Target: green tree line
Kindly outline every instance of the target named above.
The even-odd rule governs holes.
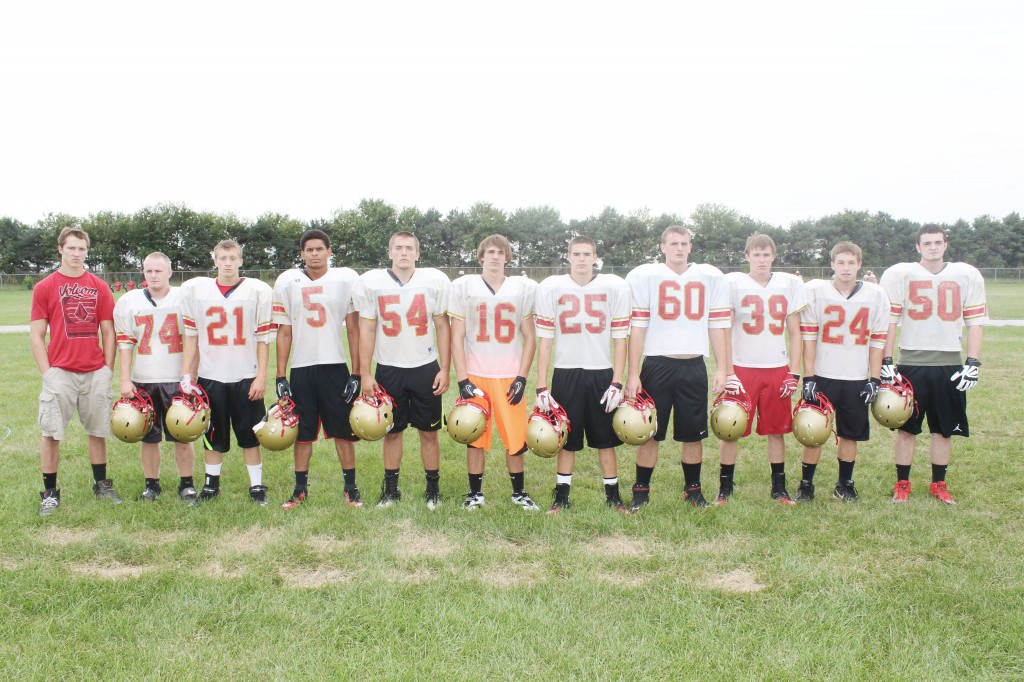
[[[828,266],[831,245],[849,239],[863,247],[865,264],[880,267],[915,258],[914,243],[919,223],[881,213],[850,210],[782,227],[759,221],[719,204],[701,204],[688,217],[672,214],[653,215],[645,210],[624,214],[611,207],[587,218],[566,220],[551,206],[521,208],[508,213],[485,202],[444,214],[435,209],[398,208],[380,199],[364,199],[354,208],[335,211],[333,216],[304,222],[282,214],[268,213],[249,223],[232,214],[201,213],[182,205],[163,204],[143,209],[133,214],[102,212],[82,217],[52,213],[32,226],[8,217],[0,218],[0,273],[45,272],[57,265],[56,238],[62,227],[78,224],[91,235],[90,267],[103,273],[140,271],[142,257],[155,250],[169,255],[176,271],[208,270],[212,247],[223,238],[234,238],[244,246],[246,269],[280,270],[296,265],[298,237],[309,228],[321,229],[331,235],[336,263],[362,269],[385,264],[388,237],[397,230],[412,230],[421,240],[422,265],[452,267],[476,265],[476,246],[487,234],[504,233],[514,245],[513,267],[561,266],[568,241],[574,236],[587,235],[597,240],[602,261],[609,266],[630,266],[657,259],[660,234],[667,225],[685,222],[692,226],[696,235],[691,260],[730,269],[742,266],[744,240],[756,230],[771,235],[778,246],[777,267]],[[1024,260],[1024,225],[1018,212],[1000,219],[989,216],[944,225],[949,235],[948,259],[965,261],[982,268],[1021,267]]]

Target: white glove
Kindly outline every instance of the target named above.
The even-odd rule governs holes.
[[[780,388],[780,398],[788,398],[794,394],[799,388],[800,375],[790,372],[785,379],[784,379]]]
[[[599,403],[605,405],[605,412],[610,413],[617,409],[622,399],[622,383],[613,382],[606,390]]]
[[[896,369],[891,356],[883,357],[880,376],[882,382],[885,383],[891,384],[902,378],[900,374]]]
[[[975,387],[979,379],[979,371],[981,364],[979,360],[969,357],[961,369],[950,377],[952,382],[960,381],[956,387],[961,392],[970,390]]]
[[[744,388],[738,377],[734,374],[731,374],[726,377],[725,392],[730,395],[737,395],[744,392]]]
[[[554,408],[558,408],[560,406],[551,395],[547,387],[537,388],[537,394],[535,402],[535,407],[540,410],[545,412],[549,412]]]
[[[179,386],[182,393],[186,395],[192,395],[197,393],[192,382],[192,377],[189,373],[182,376]]]

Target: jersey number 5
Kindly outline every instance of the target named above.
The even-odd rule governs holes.
[[[588,321],[584,324],[577,322],[571,321],[579,315],[581,310],[581,302],[578,296],[573,294],[564,294],[558,298],[558,306],[569,306],[559,314],[560,332],[564,334],[573,334],[580,333],[585,328],[589,333],[598,334],[605,330],[606,314],[596,304],[607,302],[607,294],[600,294],[585,294],[583,301],[583,308]]]
[[[378,304],[379,316],[382,322],[381,330],[387,337],[397,337],[402,331],[403,324],[401,315],[397,311],[387,310],[389,306],[401,304],[401,295],[393,294],[378,296]],[[405,315],[405,319],[409,326],[414,329],[416,336],[425,336],[429,330],[429,319],[424,294],[416,294],[413,298]]]
[[[962,316],[961,293],[959,283],[955,281],[944,281],[939,283],[935,293],[934,309],[939,319],[948,322],[957,320]],[[933,281],[910,281],[909,286],[909,293],[908,297],[911,304],[918,307],[908,307],[906,311],[907,315],[910,319],[921,321],[931,317],[933,310],[933,301],[930,297]]]

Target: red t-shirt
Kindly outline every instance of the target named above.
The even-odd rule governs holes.
[[[113,320],[113,297],[106,283],[88,271],[78,277],[70,277],[55,271],[39,282],[33,289],[31,316],[32,321],[46,319],[49,326],[49,344],[47,350],[49,363],[64,370],[79,373],[95,371],[105,364],[102,348],[99,343],[100,322]]]

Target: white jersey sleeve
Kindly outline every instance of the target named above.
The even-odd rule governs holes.
[[[707,264],[692,264],[681,274],[676,273],[663,263],[641,265],[630,272],[626,278],[632,293],[631,326],[647,329],[644,347],[644,355],[709,355],[708,329],[729,328],[731,321],[728,284],[720,270]]]
[[[257,343],[269,344],[273,339],[273,293],[270,286],[256,278],[244,278],[225,295],[221,292],[214,278],[197,277],[182,285],[183,300],[182,315],[185,335],[198,337],[199,359],[199,376],[225,383],[234,383],[244,379],[255,378],[258,372]]]
[[[552,276],[544,280],[537,291],[537,336],[555,339],[554,368],[606,369],[612,367],[611,339],[628,337],[631,306],[631,292],[623,279],[613,275],[599,274],[585,285],[577,285],[569,275]]]
[[[408,282],[403,285],[385,269],[371,270],[358,278],[354,291],[355,306],[361,317],[377,322],[373,358],[378,364],[404,368],[418,367],[439,359],[435,339],[435,318],[446,314],[451,282],[444,273],[433,268],[417,268]]]
[[[948,263],[935,275],[918,263],[900,263],[889,268],[883,273],[880,283],[891,300],[890,322],[901,325],[899,347],[905,350],[924,350],[961,352],[963,327],[983,324],[988,320],[984,281],[978,269],[964,263]]]
[[[286,271],[278,277],[274,289],[273,319],[275,324],[291,326],[291,367],[297,368],[325,364],[342,364],[346,362],[344,350],[345,320],[347,315],[355,310],[353,302],[353,289],[358,276],[351,268],[331,268],[317,280],[311,280],[304,270],[296,269]]]
[[[763,286],[754,280],[747,273],[735,272],[725,275],[729,288],[733,318],[732,327],[733,364],[750,368],[774,368],[788,365],[791,351],[800,354],[800,349],[787,350],[787,316],[798,315],[807,305],[803,282],[795,276],[787,273],[773,272],[767,284]]]
[[[537,284],[528,278],[520,276],[507,277],[498,290],[492,291],[479,274],[462,276],[453,282],[448,313],[451,318],[464,321],[466,330],[465,341],[467,372],[473,375],[490,378],[510,378],[518,375],[523,355],[521,327],[523,321],[534,315]]]
[[[130,379],[136,383],[162,383],[179,382],[183,347],[181,313],[181,290],[172,286],[162,299],[157,300],[147,295],[148,289],[137,289],[126,293],[117,301],[114,311],[114,321],[118,349],[134,349],[135,356]]]
[[[889,300],[880,286],[865,282],[848,298],[836,290],[831,280],[813,280],[805,285],[807,304],[801,314],[801,332],[803,340],[817,343],[813,375],[842,380],[867,380],[869,373],[869,348],[883,348],[887,337]]]

